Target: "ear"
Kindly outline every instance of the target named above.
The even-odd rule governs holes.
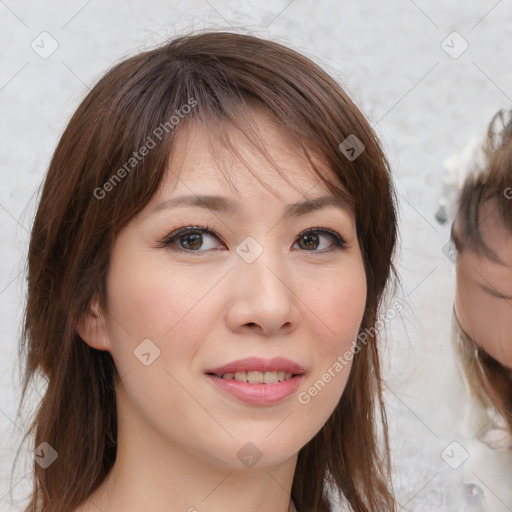
[[[95,296],[91,301],[88,310],[79,321],[76,329],[81,338],[90,346],[99,350],[110,350],[111,348],[110,340],[108,334],[106,319],[106,312],[100,307],[98,299]]]

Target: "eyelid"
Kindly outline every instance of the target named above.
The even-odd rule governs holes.
[[[206,233],[210,232],[222,241],[222,237],[208,224],[200,226],[196,225],[189,225],[183,226],[174,230],[160,241],[163,243],[167,242],[170,243],[170,241],[178,237],[184,233],[196,231],[201,232],[206,232]]]

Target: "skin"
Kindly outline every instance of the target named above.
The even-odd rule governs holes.
[[[232,177],[237,189],[228,188],[211,155],[206,134],[194,123],[179,133],[166,178],[147,206],[122,230],[114,244],[107,280],[107,312],[95,304],[78,329],[87,344],[111,352],[121,378],[116,387],[119,423],[117,460],[102,486],[88,498],[78,511],[189,511],[228,512],[287,511],[298,452],[324,426],[344,391],[351,364],[346,365],[307,405],[297,399],[346,351],[358,334],[366,302],[366,279],[353,212],[331,206],[289,219],[283,217],[285,205],[331,193],[313,173],[308,162],[296,150],[287,134],[262,113],[254,111],[254,120],[272,157],[284,170],[292,186],[284,181],[263,157],[234,132],[231,136],[246,161],[272,190],[266,190],[228,150],[221,150],[217,158]],[[267,358],[282,356],[300,363],[306,370],[305,380],[294,395],[272,405],[249,405],[223,393],[206,378],[205,370],[250,356]],[[240,202],[241,214],[227,214],[209,209],[180,207],[153,212],[157,204],[172,197],[194,194],[222,195]],[[181,235],[182,254],[161,246],[160,241],[182,226],[209,226],[220,236],[207,235],[197,242]],[[263,247],[263,253],[250,265],[237,254],[236,247],[250,235]],[[135,348],[147,337],[159,348],[161,355],[146,367],[134,355]],[[338,249],[329,235],[316,230],[317,238],[309,243],[300,232],[319,225],[342,235],[348,247]],[[256,465],[248,469],[238,458],[236,453],[250,441],[262,455]],[[331,172],[317,157],[318,165]]]
[[[512,377],[512,235],[506,228],[492,202],[486,202],[480,209],[480,230],[483,240],[495,253],[501,262],[496,262],[466,247],[459,255],[457,262],[457,282],[455,304],[456,313],[463,329],[487,352],[509,370]],[[460,237],[460,221],[456,220],[453,231],[456,239]]]

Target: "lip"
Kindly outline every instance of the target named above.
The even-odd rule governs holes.
[[[305,374],[296,375],[286,380],[280,382],[265,384],[252,384],[248,382],[243,382],[224,379],[215,375],[208,374],[207,376],[210,381],[224,392],[243,402],[256,405],[274,404],[294,394],[305,378]]]
[[[305,373],[305,369],[297,363],[289,359],[281,357],[277,357],[270,359],[266,359],[254,357],[250,357],[234,361],[222,366],[206,370],[204,373],[220,375],[227,373],[245,372],[252,371],[266,372],[275,371],[283,371],[291,373],[294,375],[301,375]],[[251,386],[257,386],[257,384],[251,384]]]

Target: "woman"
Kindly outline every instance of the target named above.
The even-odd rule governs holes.
[[[463,463],[462,470],[470,510],[488,511],[508,510],[512,503],[512,491],[510,484],[512,465],[512,343],[512,178],[512,127],[510,114],[500,110],[489,124],[486,142],[479,148],[473,147],[466,171],[467,175],[458,193],[456,213],[451,232],[453,247],[453,260],[456,264],[456,293],[453,311],[452,340],[468,399],[466,408],[460,407],[457,411],[460,421]]]
[[[34,492],[25,511],[245,510],[306,511],[332,510],[328,497],[338,498],[356,511],[395,510],[389,479],[390,466],[375,324],[383,294],[394,269],[392,262],[396,239],[396,202],[387,162],[371,126],[339,85],[312,61],[275,42],[233,33],[206,32],[177,38],[160,47],[124,60],[102,77],[76,111],[59,141],[46,177],[30,240],[27,305],[22,349],[27,362],[23,393],[31,379],[41,371],[49,383],[34,421]]]
[[[454,311],[461,359],[468,384],[484,406],[493,408],[500,413],[508,429],[512,434],[512,187],[512,124],[503,111],[499,111],[491,121],[483,150],[485,165],[474,170],[466,179],[460,193],[456,218],[452,226],[451,236],[456,251],[457,283]]]

